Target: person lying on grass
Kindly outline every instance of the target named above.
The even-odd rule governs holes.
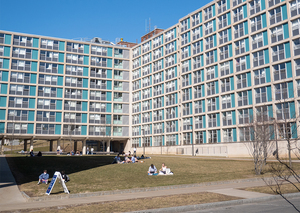
[[[152,163],[148,170],[148,175],[157,175],[157,169],[156,168]]]
[[[45,171],[39,176],[38,186],[41,182],[42,183],[48,184],[49,174],[47,174],[47,170],[43,170]]]
[[[133,163],[137,163],[135,162],[140,163],[138,162],[143,163],[143,161],[139,161],[136,157],[137,156],[132,156],[131,159],[132,164]]]

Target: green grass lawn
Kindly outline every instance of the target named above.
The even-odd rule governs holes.
[[[71,181],[66,184],[71,193],[81,193],[101,191],[129,189],[136,188],[175,185],[198,183],[238,179],[255,177],[253,169],[253,163],[250,161],[239,161],[233,160],[190,158],[174,156],[175,157],[166,157],[154,156],[150,159],[146,159],[144,163],[126,164],[110,164],[113,160],[114,156],[58,156],[28,157],[16,155],[6,156],[9,164],[19,186],[20,190],[25,192],[30,196],[43,196],[47,188],[46,184],[37,185],[39,175],[46,169],[47,169],[51,179],[55,171],[65,170],[70,177]],[[174,176],[147,176],[148,167],[153,163],[159,170],[163,161],[173,172]],[[63,193],[62,187],[57,183],[53,190],[53,194],[58,194]]]

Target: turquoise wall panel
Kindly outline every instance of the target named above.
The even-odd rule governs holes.
[[[247,38],[246,37],[245,42],[246,52],[250,51],[249,50],[249,39]]]
[[[228,39],[230,42],[232,39],[232,32],[231,34],[232,31],[230,27],[227,31]]]
[[[296,123],[292,123],[292,138],[297,138],[297,124]]]
[[[81,123],[87,123],[87,113],[82,113],[81,118]]]
[[[229,61],[230,69],[230,74],[234,73],[233,72],[233,61],[231,61],[233,60]]]
[[[4,49],[4,56],[5,56],[9,57],[10,55],[10,47],[5,46]],[[35,51],[37,51],[36,49]]]
[[[290,102],[289,104],[289,108],[290,112],[289,111],[290,115],[290,118],[296,118],[295,105],[295,103],[294,102]]]
[[[273,118],[273,109],[272,105],[269,105],[268,108],[268,114],[269,118]]]
[[[28,124],[27,126],[28,130],[27,128],[27,134],[33,134],[34,130],[34,124]]]
[[[30,74],[30,83],[35,84],[36,84],[36,76],[38,75],[34,74]]]
[[[5,34],[5,44],[11,44],[11,35],[9,34]]]
[[[248,21],[245,21],[244,24],[244,32],[246,36],[248,33]]]
[[[231,94],[231,102],[232,106],[230,106],[234,108],[235,106],[235,94],[233,94],[235,93]]]
[[[7,94],[7,84],[1,84],[1,94]]]
[[[36,94],[36,86],[30,86],[30,96],[35,96]]]
[[[37,62],[31,62],[31,71],[37,71]]]
[[[38,59],[38,50],[32,50],[32,59]]]
[[[236,112],[234,111],[232,111],[232,124],[235,125],[236,125]]]
[[[89,72],[88,67],[83,67],[83,76],[89,77],[87,76],[89,76]]]
[[[59,53],[59,62],[64,62],[64,53]]]
[[[3,63],[2,68],[7,69],[9,69],[10,60],[8,59],[3,59]]]
[[[6,123],[2,122],[0,124],[0,133],[4,133],[5,128],[5,124]]]
[[[288,23],[284,24],[283,24],[284,38],[285,39],[289,38],[289,32]]]
[[[236,128],[233,128],[233,141],[236,142],[237,140]]]
[[[84,65],[89,65],[89,56],[84,56]]]
[[[215,70],[215,78],[218,78],[218,65],[216,65],[214,66]]]
[[[62,100],[56,100],[56,109],[58,110],[62,110]]]
[[[107,56],[113,57],[112,56],[112,48],[107,48]]]
[[[247,78],[247,86],[250,87],[251,85],[251,72],[249,72],[246,74]]]
[[[88,90],[83,90],[83,93],[82,98],[84,99],[88,99]]]
[[[112,104],[111,103],[107,103],[106,106],[106,112],[111,112],[112,110]]]
[[[216,97],[216,110],[219,110],[220,109],[219,102],[219,97]]]
[[[263,45],[268,45],[268,35],[267,31],[264,31],[263,34]]]
[[[261,10],[264,10],[266,8],[265,1],[266,0],[261,0]]]
[[[204,85],[203,83],[201,86],[202,97],[206,96],[205,95],[205,92]]]
[[[108,68],[107,73],[107,78],[112,79],[112,70],[109,70]]]
[[[5,120],[6,110],[4,109],[0,109],[0,120]]]
[[[214,18],[213,23],[213,30],[215,33],[216,29],[216,20]]]
[[[218,143],[221,142],[221,134],[220,130],[217,130],[217,141]]]
[[[8,72],[6,71],[2,71],[2,81],[8,81]]]
[[[217,50],[214,50],[214,62],[217,62],[218,60],[217,54]]]
[[[247,5],[245,5],[247,4],[243,5],[243,18],[246,18],[247,16]]]
[[[228,13],[227,14],[227,24],[230,25],[231,25],[231,16],[230,12]]]
[[[82,125],[81,128],[81,135],[87,135],[87,126],[86,125]]]
[[[84,52],[85,54],[89,54],[89,45],[84,45]]]
[[[28,114],[28,121],[34,121],[35,119],[34,118],[35,116],[34,115],[35,111],[29,111]]]
[[[266,13],[265,15],[265,13],[261,15],[262,22],[262,26],[263,28],[267,27]]]
[[[230,90],[234,90],[234,77],[230,77]]]
[[[226,8],[227,10],[230,9],[230,0],[227,0],[226,3]]]
[[[214,17],[216,14],[215,8],[215,4],[212,5],[212,11]]]
[[[57,85],[62,86],[63,86],[63,76],[58,76],[58,78]]]
[[[287,62],[286,64],[287,78],[291,78],[292,76],[292,69],[291,62]]]
[[[251,105],[253,104],[252,99],[252,90],[249,90],[248,93],[248,104]]]
[[[289,98],[293,98],[294,96],[293,82],[291,81],[292,82],[288,82],[288,92]]]
[[[83,86],[84,88],[88,88],[88,80],[89,79],[85,78],[83,80]]]
[[[60,74],[64,74],[64,65],[59,64],[58,67],[58,73]]]
[[[111,101],[112,99],[112,93],[110,92],[106,92],[106,99],[107,101]]]
[[[60,135],[61,133],[61,124],[55,124],[55,134]]]
[[[284,44],[285,48],[285,58],[290,58],[291,56],[290,52],[291,54],[290,49],[290,43],[288,42]]]
[[[215,33],[213,36],[213,46],[216,47],[217,43],[217,37]]]
[[[219,92],[219,86],[218,81],[215,81],[215,86],[216,94],[220,93]]]
[[[266,69],[265,67],[266,75],[266,82],[270,82],[271,80],[270,72],[270,68],[268,66]]]
[[[110,67],[111,69],[112,65],[112,59],[107,59],[107,67]]]
[[[286,4],[285,4],[281,6],[282,20],[288,19],[287,18],[287,9]]]
[[[38,47],[39,45],[39,39],[37,38],[33,38],[33,47]]]
[[[34,98],[30,98],[29,101],[29,108],[35,108],[35,99]]]
[[[217,113],[216,115],[217,123],[218,128],[220,125],[220,113]]]
[[[56,112],[56,122],[61,122],[61,117],[62,113],[60,112]]]
[[[3,96],[1,96],[0,99],[0,107],[6,107],[6,103],[7,97]]]
[[[87,111],[88,107],[87,106],[87,102],[83,101],[82,104],[82,111]]]
[[[59,41],[59,49],[60,51],[64,51],[65,49],[65,42],[61,41]]]
[[[265,64],[269,63],[269,50],[267,49],[264,50]]]
[[[57,96],[58,98],[62,98],[63,96],[63,89],[61,88],[57,88]]]

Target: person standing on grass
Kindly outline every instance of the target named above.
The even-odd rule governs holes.
[[[94,149],[92,146],[91,151],[91,155],[93,155]]]
[[[89,153],[89,147],[88,146],[86,150],[87,154],[86,152],[87,156]]]
[[[133,155],[136,155],[136,147],[134,147],[134,151]]]
[[[47,170],[43,170],[45,171],[39,176],[38,186],[41,182],[42,183],[48,184],[49,174],[47,174]]]

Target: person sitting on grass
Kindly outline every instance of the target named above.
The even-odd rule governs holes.
[[[43,170],[45,171],[39,176],[38,186],[41,182],[42,183],[48,184],[49,174],[47,174],[47,170]]]
[[[30,157],[34,157],[35,156],[33,152],[33,150],[31,150],[30,153]]]
[[[162,168],[158,171],[161,173],[166,174],[166,173],[167,165],[166,167],[164,163],[162,163]]]
[[[148,175],[156,175],[157,174],[157,170],[155,166],[152,164],[151,165],[148,170]]]
[[[65,174],[65,171],[62,171],[61,174],[62,178],[65,183],[69,181],[70,181],[70,180],[69,176]]]
[[[131,163],[132,162],[126,154],[125,153],[125,158],[123,162],[126,163]]]
[[[121,158],[120,160],[120,155],[119,154],[114,158],[114,162],[113,160],[112,164],[117,163],[119,164],[122,163]]]
[[[137,156],[132,156],[131,159],[132,164],[133,163],[137,163],[135,162],[139,163],[138,162],[143,163],[143,161],[139,161],[136,157]]]

